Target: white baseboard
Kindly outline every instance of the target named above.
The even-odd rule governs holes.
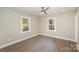
[[[67,40],[71,41],[76,42],[76,40],[71,39],[59,36],[49,35],[39,33],[41,34],[39,35],[42,35],[50,37],[57,38],[65,40]]]
[[[1,46],[0,47],[1,50],[3,48],[9,46],[22,41],[33,37],[35,36],[42,35],[50,37],[57,38],[65,40],[69,40],[75,42],[77,41],[70,39],[58,36],[49,35],[38,33],[39,34],[35,34],[22,39],[18,40],[5,44]],[[79,48],[79,47],[78,46],[78,48]]]
[[[22,41],[28,39],[36,36],[40,34],[35,34],[30,36],[29,36],[25,38],[18,40],[5,44],[1,46],[0,45],[0,49],[1,49],[14,44]]]

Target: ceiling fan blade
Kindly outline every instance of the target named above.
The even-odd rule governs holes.
[[[48,12],[44,11],[45,14],[48,14],[46,13]]]
[[[44,10],[44,7],[41,7],[42,10]]]
[[[48,7],[44,10],[46,11],[51,7]]]
[[[42,14],[47,14],[47,12],[46,11],[50,8],[48,7],[41,7],[42,10],[41,11]]]

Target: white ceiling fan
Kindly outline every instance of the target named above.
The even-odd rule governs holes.
[[[47,9],[48,11],[49,7],[41,7],[42,11],[41,9],[41,13],[47,15]]]

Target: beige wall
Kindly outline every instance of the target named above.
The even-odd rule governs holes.
[[[39,26],[38,28],[39,24],[39,18],[36,16],[31,15],[27,14],[17,11],[3,8],[1,8],[0,11],[0,45],[1,45],[17,40],[22,39],[29,36],[36,34],[38,34],[39,30]],[[21,21],[20,23],[21,19],[21,16],[31,17],[31,32],[23,33],[21,33],[21,25],[20,27]],[[8,41],[8,39],[9,39],[9,40]],[[11,39],[11,40],[10,41],[10,39]]]
[[[78,43],[79,41],[79,15],[78,17]]]
[[[78,39],[77,37],[78,41],[77,43],[78,45],[78,50],[79,48],[79,7],[77,11],[78,13],[78,25],[77,23],[78,27],[78,31],[77,35]]]
[[[47,35],[52,36],[61,37],[68,38],[70,40],[75,41],[75,12],[65,12],[67,13],[62,13],[49,16],[42,16],[41,19],[41,33]],[[47,29],[47,18],[49,18],[50,17],[56,17],[56,32],[48,32]]]
[[[76,26],[75,31],[76,29],[75,33],[75,37],[77,41],[77,47],[79,51],[79,8],[77,8],[76,15],[76,23],[75,28]]]
[[[78,14],[78,50],[79,50],[79,14]],[[78,12],[79,13],[79,12]]]

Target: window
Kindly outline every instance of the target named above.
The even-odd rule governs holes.
[[[31,18],[22,16],[21,19],[21,30],[24,34],[24,32],[29,32],[30,30],[30,19]]]
[[[50,31],[56,31],[56,17],[52,18],[48,18],[47,21],[47,30]]]

